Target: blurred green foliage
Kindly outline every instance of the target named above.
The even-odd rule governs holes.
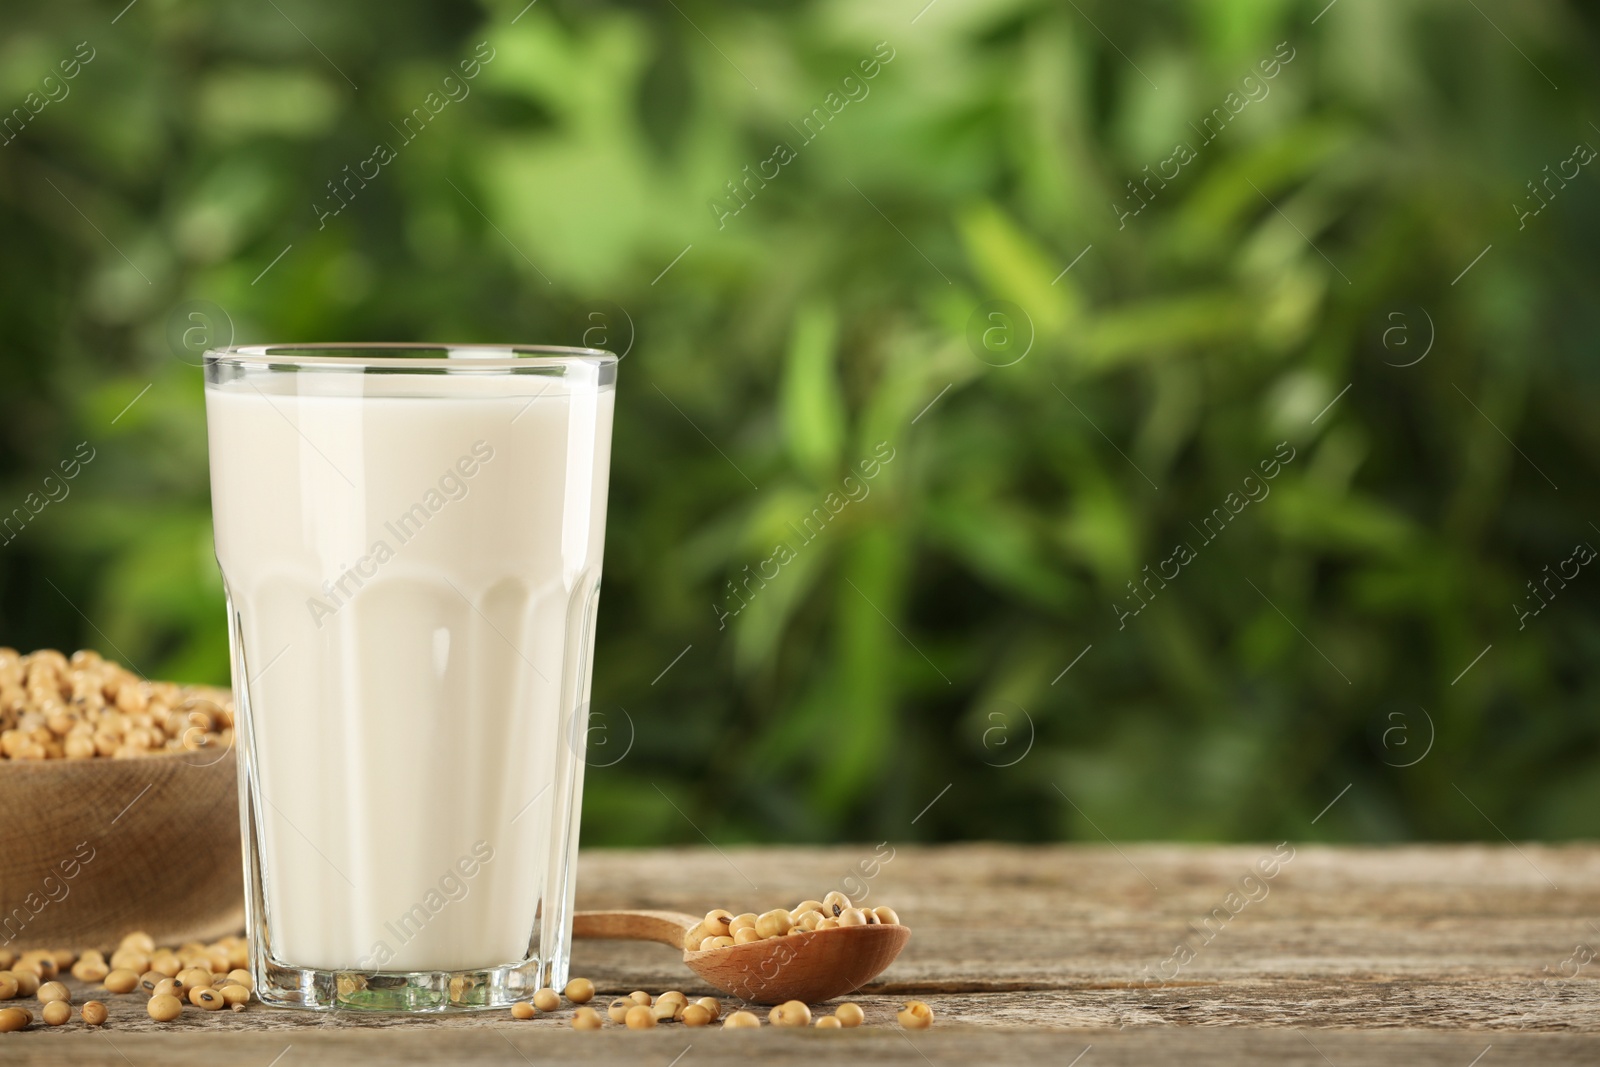
[[[908,838],[1468,838],[1593,836],[1600,803],[1599,575],[1582,572],[1538,615],[1520,621],[1515,604],[1582,540],[1596,541],[1596,175],[1547,184],[1580,141],[1596,145],[1594,11],[1554,0],[1124,3],[1027,0],[764,3],[231,4],[118,2],[11,6],[0,17],[0,108],[31,107],[0,153],[0,509],[18,507],[84,441],[95,457],[0,553],[0,644],[97,648],[155,676],[225,681],[227,636],[210,538],[201,377],[173,336],[190,326],[226,342],[220,319],[186,317],[199,300],[224,308],[237,342],[368,339],[632,344],[621,373],[595,695],[606,744],[587,780],[587,843]],[[809,544],[793,532],[883,441],[894,456]],[[483,41],[494,57],[408,144],[396,129]],[[1201,529],[1282,441],[1296,457],[1211,542]],[[397,155],[319,226],[338,183],[385,141]],[[28,97],[82,41],[94,55],[36,116]],[[1130,592],[1182,544],[1194,552],[1175,579]],[[731,595],[783,542],[795,549],[776,577]],[[1293,52],[1269,80],[1260,64]]]

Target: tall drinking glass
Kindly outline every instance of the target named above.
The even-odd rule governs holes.
[[[421,1011],[505,1005],[566,981],[595,617],[600,583],[617,358],[597,350],[499,346],[313,345],[245,347],[207,353],[205,370],[216,550],[227,594],[238,739],[248,932],[256,992],[270,1004]]]

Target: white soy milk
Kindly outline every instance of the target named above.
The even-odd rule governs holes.
[[[274,959],[292,967],[394,971],[473,970],[521,962],[573,877],[565,868],[583,766],[560,721],[588,700],[588,651],[601,567],[614,392],[580,370],[566,377],[439,375],[280,374],[207,386],[207,403],[217,552],[234,615],[236,688],[246,688],[265,921]]]

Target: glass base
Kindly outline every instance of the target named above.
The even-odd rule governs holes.
[[[542,967],[536,959],[523,964],[478,970],[414,972],[385,972],[296,968],[269,961],[256,975],[256,994],[263,1003],[273,1006],[318,1010],[346,1010],[419,1013],[466,1011],[502,1008],[527,999],[548,983],[541,980]]]

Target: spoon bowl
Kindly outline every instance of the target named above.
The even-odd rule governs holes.
[[[714,987],[753,1003],[775,1004],[790,1000],[814,1003],[854,993],[893,963],[911,937],[907,926],[875,924],[806,932],[717,949],[682,951],[685,965]],[[573,935],[584,938],[649,940],[681,948],[685,935],[701,919],[684,913],[656,911],[601,911],[576,913]]]

